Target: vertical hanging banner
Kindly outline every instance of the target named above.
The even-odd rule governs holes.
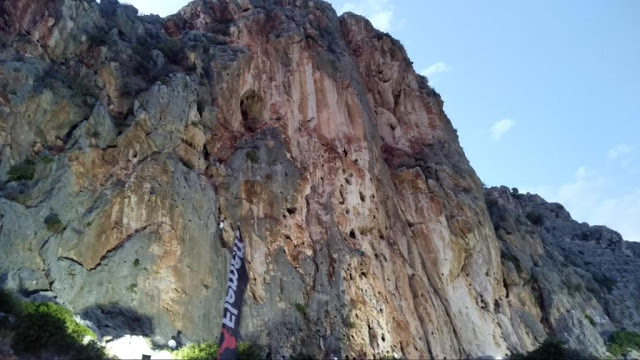
[[[248,275],[244,260],[244,244],[238,224],[234,247],[229,268],[227,291],[224,303],[221,332],[219,342],[218,360],[237,360],[237,341],[239,334],[238,330],[240,319],[242,303],[248,280]]]

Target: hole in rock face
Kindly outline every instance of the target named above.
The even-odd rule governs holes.
[[[290,207],[286,209],[287,213],[290,215],[295,214],[297,210],[297,208],[295,207]]]
[[[351,229],[349,233],[350,238],[355,239],[356,237],[355,230],[353,229]]]
[[[260,124],[263,111],[264,105],[262,98],[255,92],[256,91],[252,89],[247,91],[241,96],[240,103],[240,108],[243,121],[245,129],[252,132],[256,130]]]

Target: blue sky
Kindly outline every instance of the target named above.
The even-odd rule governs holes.
[[[388,32],[403,43],[417,71],[426,75],[432,85],[443,97],[446,111],[459,133],[462,146],[481,179],[488,185],[505,185],[540,194],[548,200],[562,203],[578,221],[608,226],[620,232],[626,240],[640,241],[640,24],[640,1],[632,0],[587,1],[583,0],[490,1],[416,0],[330,0],[337,12],[352,11],[368,17],[378,29]],[[132,4],[145,13],[169,14],[178,10],[187,1],[133,0]]]

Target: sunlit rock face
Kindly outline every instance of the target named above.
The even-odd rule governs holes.
[[[228,261],[236,224],[243,230],[250,281],[244,301],[241,331],[243,339],[266,346],[277,356],[306,352],[319,356],[375,356],[394,353],[410,358],[454,358],[504,355],[533,348],[548,335],[563,336],[597,354],[603,351],[601,331],[629,325],[626,314],[637,314],[637,307],[625,301],[604,306],[594,297],[547,306],[531,282],[536,270],[518,271],[505,250],[506,243],[520,244],[522,254],[538,259],[550,256],[540,236],[523,231],[495,235],[501,218],[490,218],[482,185],[466,158],[439,96],[414,69],[401,44],[360,17],[349,13],[340,17],[323,1],[194,1],[172,17],[139,16],[133,7],[106,0],[99,3],[77,0],[0,1],[0,129],[2,197],[0,201],[0,278],[5,286],[27,292],[54,291],[60,301],[96,324],[106,336],[145,335],[163,344],[179,331],[187,341],[216,340],[220,327]],[[587,311],[605,325],[592,329],[585,325],[582,314],[559,316],[568,310]],[[539,275],[538,284],[563,282],[568,275],[584,280],[584,273],[554,273],[556,277]],[[24,179],[16,179],[16,167],[34,171]],[[617,309],[620,320],[610,320],[604,309]]]

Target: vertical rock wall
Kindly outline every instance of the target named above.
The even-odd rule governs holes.
[[[320,1],[194,1],[172,17],[138,16],[135,8],[108,0],[98,3],[80,0],[22,2],[5,0],[0,25],[0,145],[2,150],[0,208],[0,272],[4,286],[30,293],[53,290],[58,300],[96,323],[103,334],[143,333],[163,343],[179,330],[190,341],[218,339],[228,259],[236,223],[243,229],[250,278],[241,326],[244,339],[268,346],[276,356],[308,351],[318,356],[371,356],[395,352],[407,357],[459,358],[467,356],[497,356],[532,348],[563,325],[551,321],[535,295],[520,286],[523,274],[515,275],[509,261],[501,260],[505,238],[493,229],[481,183],[467,161],[437,93],[414,70],[402,46],[395,39],[374,29],[368,21],[351,13],[338,17],[328,4]],[[543,256],[541,240],[534,238],[525,251]],[[33,170],[32,178],[15,179],[15,166]],[[596,304],[587,298],[582,305],[600,314]],[[573,339],[586,332],[564,331]],[[221,232],[217,225],[223,218],[227,224]]]

